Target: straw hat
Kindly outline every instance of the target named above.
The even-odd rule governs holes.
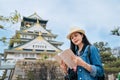
[[[79,32],[85,35],[85,31],[81,29],[78,27],[72,27],[69,32],[67,36],[68,39],[70,39],[71,34],[75,32]]]

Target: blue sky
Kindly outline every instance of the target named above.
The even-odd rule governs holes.
[[[114,29],[115,27],[120,26],[120,0],[0,0],[0,15],[7,16],[9,16],[12,11],[13,13],[16,9],[21,15],[22,16],[26,16],[26,17],[34,13],[35,12],[41,17],[46,20],[48,20],[47,28],[52,30],[52,33],[56,34],[59,36],[55,39],[58,41],[64,42],[64,43],[61,47],[61,49],[64,49],[69,48],[69,40],[66,39],[66,36],[71,26],[77,26],[85,30],[88,38],[91,43],[103,41],[104,42],[108,42],[109,46],[112,48],[119,46],[120,46],[120,37],[116,36],[110,35],[110,30]],[[5,25],[7,30],[8,31],[2,30],[0,30],[0,37],[5,36],[10,37],[13,35],[14,35],[15,30],[19,30],[19,26],[15,25],[14,26],[8,25],[5,23],[1,23]],[[0,42],[0,53],[3,52],[4,48],[7,48],[7,46]],[[7,28],[8,27],[10,27],[10,29]]]

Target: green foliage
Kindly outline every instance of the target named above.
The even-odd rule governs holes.
[[[11,13],[9,18],[10,22],[12,22],[14,24],[18,22],[19,22],[21,16],[20,15],[17,11],[18,10],[14,10],[16,11]]]
[[[112,53],[110,52],[102,52],[100,53],[101,55],[102,62],[108,64],[106,63],[110,63],[116,61],[116,57],[112,56]]]
[[[32,71],[28,71],[27,75],[28,79],[29,80],[35,80],[34,77],[34,72]]]
[[[1,79],[0,80],[6,80],[4,79],[8,77],[6,75],[7,71],[6,69]]]
[[[17,80],[22,80],[22,76],[20,75],[18,75],[17,78]]]
[[[118,75],[118,80],[120,80],[120,71]]]
[[[14,24],[19,22],[21,17],[20,14],[20,12],[19,14],[17,10],[15,10],[15,11],[10,13],[10,16],[6,17],[2,16],[0,16],[0,21],[7,22],[12,22]]]
[[[0,21],[4,21],[2,22],[7,21],[8,23],[9,19],[8,17],[0,16]]]
[[[6,39],[8,39],[6,37],[2,37],[0,40],[1,41],[4,43],[6,43]]]
[[[116,67],[116,68],[120,67],[120,60],[115,60],[117,61],[106,64],[107,67]]]
[[[104,63],[112,62],[112,61],[116,60],[115,57],[112,56],[111,49],[112,48],[108,47],[108,43],[106,42],[97,42],[93,44],[99,49],[102,61]]]
[[[106,52],[106,51],[110,52],[112,50],[110,49],[112,48],[108,47],[108,43],[106,42],[97,42],[93,44],[98,48],[100,52]]]
[[[111,49],[108,45],[108,43],[101,42],[97,42],[93,44],[97,47],[98,47],[98,48],[100,51],[101,58],[104,65],[105,73],[108,74],[113,74],[111,73],[117,74],[120,70],[120,59],[118,59],[112,55]]]
[[[4,29],[4,26],[0,25],[0,29]]]
[[[14,42],[18,42],[17,43],[21,42],[20,35],[20,33],[17,33],[11,40],[10,38],[9,47],[10,48],[12,48],[14,44]]]
[[[46,55],[45,54],[44,59],[47,59],[49,57]]]
[[[111,73],[115,74],[119,72],[120,70],[120,68],[112,67],[113,68],[106,67],[108,68],[103,68],[105,69],[105,73],[108,74],[113,74]]]
[[[118,28],[113,28],[115,29],[111,30],[111,34],[113,35],[120,36],[120,27],[116,27]]]
[[[1,16],[0,17],[0,21],[5,22],[6,22],[10,23],[15,24],[19,22],[21,18],[20,13],[16,12],[18,11],[16,9],[15,12],[11,12],[10,14],[11,15],[7,17]],[[5,38],[0,38],[0,42],[1,40],[4,44],[5,43],[7,38],[3,37]],[[6,30],[3,25],[0,24],[0,29],[2,29]]]

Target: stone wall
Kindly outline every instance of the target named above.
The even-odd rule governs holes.
[[[21,60],[23,61],[18,61],[16,64],[16,65],[13,77],[12,76],[12,80],[64,80],[64,74],[59,66],[59,64],[57,62],[48,60]]]

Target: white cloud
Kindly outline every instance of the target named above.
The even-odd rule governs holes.
[[[21,13],[22,16],[28,16],[34,13],[35,12],[37,12],[41,18],[49,20],[47,25],[48,29],[51,29],[53,33],[58,34],[58,38],[57,39],[64,42],[65,44],[62,46],[64,47],[68,46],[69,41],[66,45],[66,42],[69,40],[65,39],[70,27],[76,25],[74,26],[79,26],[83,28],[86,31],[89,38],[91,42],[98,41],[107,41],[111,43],[112,43],[112,46],[120,46],[120,44],[117,44],[118,43],[120,43],[120,39],[117,40],[116,44],[115,44],[113,44],[115,42],[114,38],[116,39],[117,38],[112,36],[108,34],[110,34],[110,30],[114,28],[114,26],[116,26],[120,25],[120,7],[119,3],[120,1],[112,0],[73,0],[36,0],[32,1],[18,0],[0,0],[0,11],[1,11],[0,15],[5,15],[3,16],[9,15],[10,12],[14,12],[14,10],[16,10]],[[6,5],[7,2],[7,7]],[[114,39],[111,39],[112,38]]]

